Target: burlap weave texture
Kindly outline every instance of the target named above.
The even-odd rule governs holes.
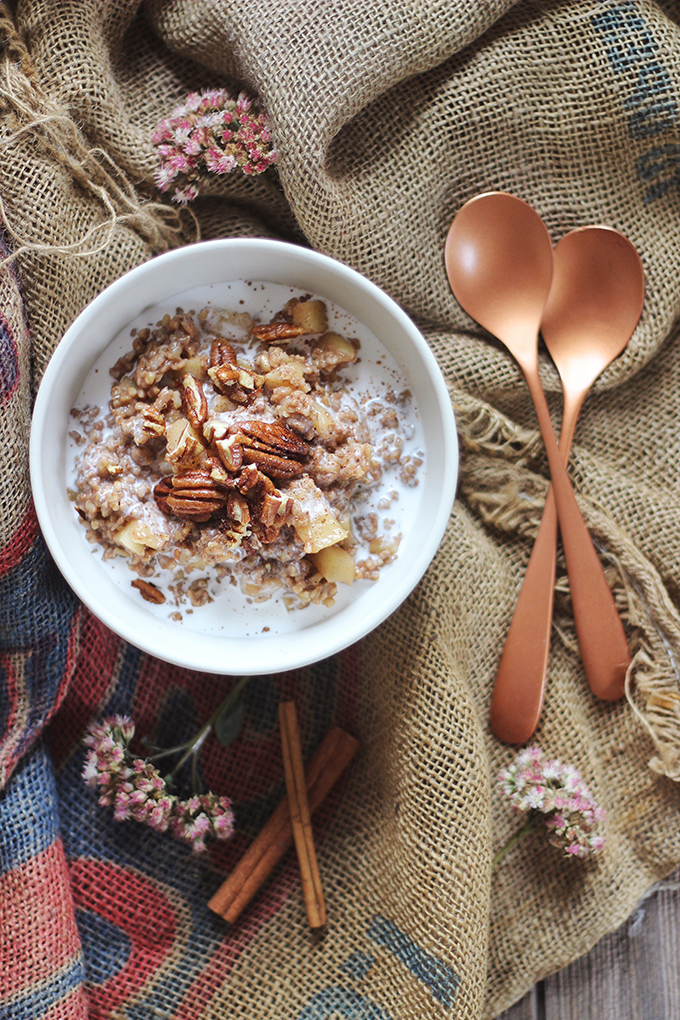
[[[200,865],[128,832],[98,828],[101,810],[76,792],[82,728],[94,716],[132,703],[150,721],[160,707],[177,722],[186,708],[177,691],[187,690],[208,715],[224,691],[221,678],[188,677],[133,655],[71,603],[41,560],[22,574],[37,618],[46,587],[74,636],[57,695],[14,726],[7,774],[58,702],[63,706],[50,725],[64,842],[74,898],[60,885],[62,910],[78,908],[91,1015],[249,1017],[477,1018],[495,1016],[542,976],[570,962],[625,918],[646,888],[680,862],[680,686],[680,588],[679,491],[680,350],[677,251],[680,173],[680,5],[672,0],[447,0],[356,0],[230,3],[226,0],[19,0],[0,76],[3,218],[29,328],[19,324],[16,281],[5,266],[0,311],[14,322],[22,381],[3,405],[2,544],[6,550],[31,531],[26,465],[29,355],[34,387],[63,332],[88,301],[119,274],[161,251],[203,236],[276,236],[310,245],[351,265],[385,288],[419,322],[450,385],[463,445],[459,496],[440,552],[417,592],[377,632],[337,659],[257,687],[248,704],[253,746],[234,745],[225,764],[211,751],[226,792],[237,789],[244,804],[263,792],[251,773],[258,761],[268,796],[277,789],[271,703],[294,689],[309,752],[333,718],[357,731],[361,756],[321,822],[320,855],[332,921],[326,941],[310,947],[293,866],[281,872],[239,934],[226,933],[203,907],[229,863],[228,855]],[[648,288],[642,320],[625,354],[600,378],[580,417],[571,463],[580,505],[606,566],[635,654],[629,703],[599,704],[588,692],[575,641],[562,559],[545,710],[536,739],[548,752],[577,765],[607,813],[607,849],[597,865],[562,860],[540,835],[532,836],[491,875],[490,858],[516,825],[491,782],[514,752],[491,738],[486,720],[494,674],[545,499],[548,473],[530,401],[515,363],[464,315],[449,292],[442,256],[445,232],[462,201],[494,187],[530,201],[556,240],[575,226],[600,222],[620,229],[639,248]],[[273,122],[281,186],[227,176],[181,218],[154,190],[150,131],[188,91],[243,82],[261,96]],[[131,964],[117,971],[86,917],[111,917],[125,887],[108,883],[112,864],[139,878],[138,938],[147,937],[143,876],[163,890],[178,919],[172,949],[138,980]],[[540,370],[557,424],[560,406],[557,374],[544,353]],[[56,1017],[84,1016],[81,995],[64,1000]],[[245,831],[256,832],[257,817],[244,811]],[[26,768],[15,779],[31,790]]]

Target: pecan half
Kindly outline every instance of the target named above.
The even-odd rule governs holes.
[[[192,374],[188,373],[182,377],[180,387],[182,407],[186,418],[197,433],[201,433],[202,427],[208,418],[208,407],[203,388],[198,380]]]
[[[238,424],[239,432],[217,446],[225,466],[229,467],[225,454],[234,460],[240,455],[245,465],[254,464],[262,472],[270,477],[280,479],[292,479],[302,474],[304,470],[302,459],[309,453],[309,444],[297,434],[280,422],[245,421]]]
[[[304,333],[304,327],[284,322],[276,322],[272,323],[259,325],[252,327],[251,332],[253,337],[263,342],[271,344],[282,344],[287,345],[289,340]]]
[[[309,444],[298,433],[294,432],[280,421],[265,422],[254,419],[238,423],[239,432],[253,440],[257,440],[265,448],[277,454],[288,454],[298,457],[305,457],[309,452]]]
[[[154,497],[159,508],[168,515],[199,523],[207,521],[212,515],[226,506],[227,494],[224,488],[212,478],[210,471],[201,469],[174,476],[170,481],[164,479],[154,488]]]
[[[150,582],[145,581],[141,579],[136,579],[131,582],[132,587],[137,589],[145,600],[157,604],[161,604],[166,601],[165,596],[159,588]]]
[[[223,497],[215,498],[213,493],[208,490],[185,493],[180,489],[168,497],[167,502],[173,516],[196,523],[206,523],[214,513],[224,508],[226,502]]]
[[[236,354],[232,345],[225,339],[221,337],[216,337],[211,345],[209,367],[217,367],[226,365],[237,366],[237,361]]]
[[[216,337],[211,346],[208,374],[217,392],[228,397],[235,403],[243,405],[250,402],[258,389],[262,387],[264,378],[242,368],[238,365],[236,353],[231,343],[221,337]]]
[[[255,465],[263,473],[273,478],[288,480],[300,476],[305,470],[304,465],[299,461],[276,455],[267,451],[245,446],[243,450],[243,460],[246,464]]]
[[[208,497],[200,499],[200,495],[194,493],[187,497],[180,494],[170,496],[168,501],[172,514],[176,517],[196,523],[204,523],[209,520],[212,515],[223,508],[226,502],[222,499],[213,500]]]
[[[172,513],[166,499],[172,490],[171,481],[164,477],[154,488],[153,493],[155,501],[161,511],[169,517]]]

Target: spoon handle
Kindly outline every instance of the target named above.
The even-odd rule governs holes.
[[[506,638],[494,685],[490,708],[490,727],[496,737],[505,743],[520,744],[530,739],[537,727],[542,707],[549,654],[553,609],[556,558],[557,514],[552,486],[548,494],[539,530],[534,544],[523,584]]]
[[[542,517],[505,643],[497,673],[490,706],[490,726],[497,738],[508,744],[519,744],[528,741],[537,727],[543,703],[552,625],[556,561],[558,520],[553,485],[548,490]],[[566,467],[579,411],[586,392],[573,398],[566,392],[559,447],[560,456]]]
[[[548,458],[570,585],[575,624],[585,672],[593,695],[606,700],[615,700],[623,695],[626,671],[631,659],[624,630],[600,562],[577,503],[565,466],[561,459],[554,433],[546,400],[540,384],[537,365],[522,366],[535,407]]]

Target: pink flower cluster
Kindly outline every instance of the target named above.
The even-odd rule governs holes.
[[[597,804],[577,770],[572,766],[562,764],[559,760],[546,758],[539,747],[530,747],[519,752],[512,764],[498,775],[499,785],[517,813],[530,811],[543,814],[545,824],[550,832],[550,842],[570,856],[585,857],[602,849],[604,845],[604,838],[593,831],[604,818],[604,811]]]
[[[214,89],[200,93],[191,93],[184,102],[175,108],[170,116],[162,120],[151,136],[151,141],[158,149],[160,165],[154,176],[159,189],[164,193],[173,188],[172,200],[185,206],[198,196],[209,174],[227,174],[239,167],[247,175],[259,174],[275,163],[277,156],[271,145],[272,136],[267,115],[244,91],[235,99],[226,89]]]
[[[177,801],[176,809],[170,820],[170,829],[175,836],[190,843],[196,853],[206,850],[206,839],[213,837],[219,839],[227,839],[232,835],[234,827],[233,815],[229,799],[225,797],[218,797],[213,792],[192,797],[185,801]]]
[[[189,844],[195,852],[205,851],[208,837],[225,840],[233,834],[234,822],[230,798],[209,793],[183,800],[169,790],[166,782],[152,762],[132,755],[128,749],[136,728],[128,717],[114,716],[89,726],[84,742],[89,748],[82,774],[87,783],[99,790],[99,803],[103,806],[113,806],[115,821],[131,819],[143,823],[160,832],[170,830],[175,837]]]

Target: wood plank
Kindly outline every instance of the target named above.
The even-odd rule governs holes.
[[[545,1020],[669,1020],[680,1017],[680,871],[678,871],[643,900],[630,919],[615,932],[607,936],[587,955],[544,981]]]

